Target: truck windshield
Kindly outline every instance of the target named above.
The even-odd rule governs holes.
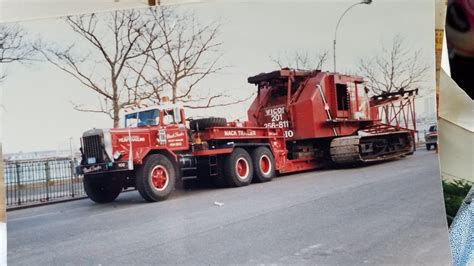
[[[156,109],[152,110],[149,110],[125,115],[125,127],[131,127],[150,126],[154,126],[159,124],[160,111]]]

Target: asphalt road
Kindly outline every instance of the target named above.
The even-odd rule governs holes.
[[[359,168],[315,171],[279,177],[268,183],[233,189],[197,189],[193,191],[178,191],[167,201],[156,203],[145,203],[136,191],[121,194],[116,202],[104,205],[96,205],[88,199],[8,212],[8,265],[55,265],[74,264],[99,265],[188,264],[366,264],[394,263],[451,264],[447,230],[436,153],[420,149],[412,157]]]

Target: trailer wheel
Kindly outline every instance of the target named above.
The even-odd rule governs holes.
[[[235,148],[234,151],[225,158],[224,167],[223,171],[226,182],[230,187],[235,187],[246,186],[250,184],[253,176],[253,167],[252,160],[250,156],[246,150],[241,148]]]
[[[120,181],[111,174],[85,174],[83,178],[83,183],[84,189],[88,197],[93,201],[97,203],[108,203],[114,201],[122,191],[122,185]]]
[[[159,154],[153,154],[146,157],[143,164],[137,169],[136,180],[136,187],[142,197],[149,202],[154,202],[166,199],[174,189],[176,180],[176,172],[173,164],[166,156]]]
[[[189,125],[191,130],[198,130],[203,130],[211,127],[215,127],[226,126],[228,121],[224,118],[218,117],[208,117],[210,118],[206,118],[191,120]]]
[[[271,151],[266,147],[259,147],[254,149],[251,154],[252,158],[252,162],[254,167],[254,180],[257,182],[264,182],[271,181],[275,174],[275,164],[273,155]]]

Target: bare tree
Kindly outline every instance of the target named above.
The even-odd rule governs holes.
[[[159,35],[150,35],[156,25],[153,20],[145,19],[137,10],[117,11],[102,15],[93,14],[64,18],[72,30],[85,41],[86,51],[81,44],[74,43],[64,48],[51,47],[51,45],[40,45],[36,47],[49,62],[76,79],[86,87],[98,94],[99,107],[86,107],[75,103],[74,108],[79,111],[101,113],[109,115],[113,120],[114,128],[119,125],[119,112],[124,106],[148,99],[151,95],[140,88],[145,84],[140,84],[136,74],[128,68],[129,64],[155,49],[154,44]],[[142,40],[145,36],[150,39],[146,42]]]
[[[0,24],[0,64],[1,68],[0,77],[0,83],[6,78],[7,74],[6,75],[4,64],[15,62],[22,62],[29,59],[33,56],[34,50],[29,42],[26,38],[26,32],[22,28],[15,24]]]
[[[161,33],[161,37],[155,40],[148,37],[148,41],[153,41],[158,48],[149,50],[146,59],[139,64],[129,65],[141,78],[141,82],[148,85],[151,89],[155,99],[159,101],[163,93],[170,95],[173,103],[181,102],[186,108],[207,108],[235,104],[248,99],[234,99],[227,93],[223,91],[211,91],[206,87],[199,86],[202,81],[225,68],[218,63],[222,55],[219,51],[221,44],[219,37],[220,23],[212,22],[206,25],[200,25],[192,13],[178,14],[169,8],[161,8],[159,9],[150,9],[150,16],[157,26],[153,29]]]
[[[310,70],[317,69],[322,69],[327,59],[328,52],[324,52],[320,53],[315,56],[311,56],[306,52],[304,53],[300,52],[296,52],[290,56],[287,53],[283,59],[281,55],[275,58],[270,59],[281,68],[289,67],[289,68]]]
[[[406,44],[405,39],[400,35],[395,35],[392,41],[391,47],[383,47],[381,52],[373,57],[368,59],[360,59],[358,68],[359,74],[365,77],[367,82],[366,85],[374,96],[409,89],[414,89],[424,81],[426,75],[430,68],[426,61],[423,58],[421,49],[414,50]]]

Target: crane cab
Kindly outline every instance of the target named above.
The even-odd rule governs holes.
[[[284,129],[285,137],[290,140],[298,140],[334,137],[344,135],[353,135],[360,128],[375,123],[376,119],[372,115],[369,100],[362,77],[320,71],[316,70],[312,71],[285,69],[261,74],[248,78],[249,83],[257,85],[257,96],[248,111],[248,118],[251,124],[259,126]]]

